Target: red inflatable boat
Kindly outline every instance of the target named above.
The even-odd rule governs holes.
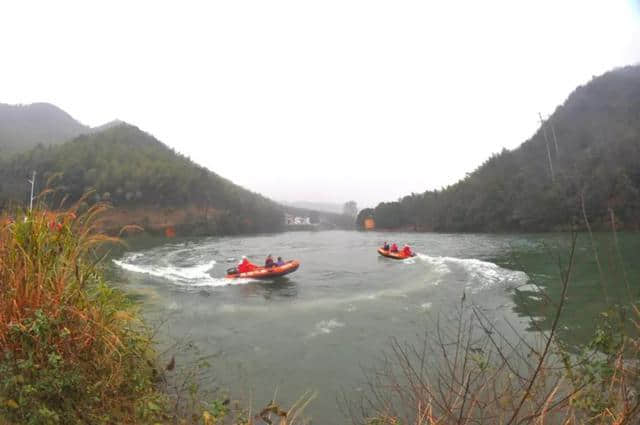
[[[282,276],[296,271],[300,267],[300,262],[296,260],[286,262],[283,266],[276,266],[268,268],[263,267],[259,267],[250,272],[238,273],[236,269],[228,269],[226,277],[229,278],[270,278]]]
[[[411,255],[406,255],[402,252],[401,251],[397,252],[393,252],[386,250],[382,248],[378,248],[378,253],[383,256],[386,257],[399,260],[402,260],[416,256],[415,255],[415,253]]]

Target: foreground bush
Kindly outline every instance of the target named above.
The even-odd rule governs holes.
[[[92,225],[94,217],[105,207],[96,206],[78,217],[74,208],[63,213],[39,211],[17,215],[14,219],[0,218],[0,354],[0,422],[22,424],[150,423],[162,418],[165,397],[156,390],[154,361],[151,340],[122,293],[106,285],[95,265],[99,262],[94,250],[100,245],[118,240],[94,233]]]

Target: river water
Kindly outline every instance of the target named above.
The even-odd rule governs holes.
[[[462,235],[330,231],[322,232],[291,232],[264,236],[132,241],[132,249],[113,260],[114,280],[139,297],[149,321],[159,325],[158,336],[167,358],[175,354],[178,365],[193,364],[196,358],[209,356],[210,368],[202,372],[204,384],[227,391],[234,397],[250,400],[257,409],[273,398],[274,392],[285,407],[309,390],[318,394],[306,411],[315,424],[331,425],[347,423],[337,401],[357,398],[365,383],[363,369],[375,366],[393,338],[412,343],[434,328],[437,321],[451,320],[464,295],[465,303],[473,303],[498,320],[506,320],[521,333],[533,333],[532,320],[543,328],[548,327],[554,296],[559,295],[559,265],[565,264],[570,247],[569,235]],[[609,234],[595,237],[604,275],[598,274],[589,237],[579,236],[572,285],[560,335],[572,344],[585,343],[597,322],[598,313],[617,300],[623,299],[638,288],[638,271],[632,259],[640,250],[640,238],[634,235],[618,235],[620,242],[617,251]],[[258,264],[268,254],[302,261],[298,272],[271,281],[226,280],[225,271],[245,255]],[[380,257],[375,248],[385,241],[410,244],[419,255],[403,262]],[[603,292],[603,279],[608,286]]]

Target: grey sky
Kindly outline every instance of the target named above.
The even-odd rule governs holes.
[[[640,61],[640,27],[636,0],[563,0],[470,2],[390,1],[237,1],[226,2],[92,1],[4,2],[0,15],[0,40],[3,64],[0,68],[0,103],[52,102],[84,123],[95,126],[116,118],[131,122],[201,164],[243,186],[276,199],[342,202],[354,198],[361,207],[453,183],[504,147],[513,148],[531,136],[537,126],[537,113],[550,114],[577,86],[610,69]]]

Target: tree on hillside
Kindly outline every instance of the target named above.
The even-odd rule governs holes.
[[[356,228],[362,231],[365,227],[365,220],[374,216],[374,209],[370,208],[365,208],[358,213],[356,220]]]

